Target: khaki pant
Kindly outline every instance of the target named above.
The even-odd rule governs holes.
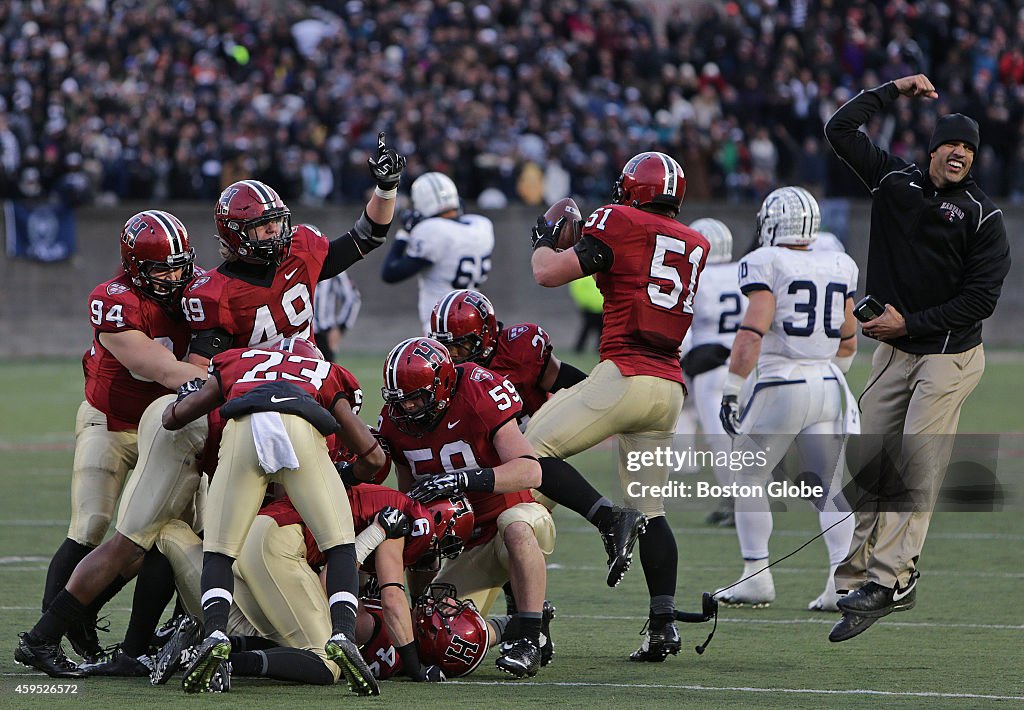
[[[210,484],[204,518],[205,534],[203,551],[221,553],[237,560],[249,529],[263,501],[268,484],[272,482],[281,483],[316,540],[320,550],[325,551],[338,545],[353,543],[355,538],[351,511],[345,489],[330,458],[325,438],[306,420],[296,415],[282,414],[281,419],[300,465],[298,469],[283,469],[268,476],[260,466],[249,416],[226,422],[221,441],[217,470]]]
[[[133,430],[113,432],[107,429],[107,416],[84,400],[77,411],[75,432],[76,438],[72,478],[72,511],[67,537],[81,544],[94,547],[99,545],[107,531],[117,506],[117,502],[130,470],[135,467],[138,457],[138,431]]]
[[[453,560],[446,560],[434,581],[438,583],[449,583],[455,586],[459,599],[471,599],[481,614],[486,616],[501,590],[502,585],[509,580],[509,557],[503,538],[505,529],[513,523],[524,522],[532,528],[542,555],[548,556],[553,552],[556,534],[551,514],[545,507],[536,503],[520,503],[502,512],[496,521],[498,532],[488,543],[466,550]]]
[[[201,454],[208,433],[207,418],[204,416],[176,431],[169,431],[162,426],[162,414],[167,405],[175,400],[176,396],[171,394],[157,399],[147,407],[139,423],[138,436],[139,458],[122,495],[118,511],[117,531],[144,549],[151,549],[161,528],[172,519],[191,518],[201,476],[197,462],[197,455]]]
[[[539,455],[565,459],[590,448],[616,434],[619,446],[619,476],[626,505],[637,508],[650,518],[664,515],[663,499],[659,496],[630,496],[627,488],[631,482],[638,482],[644,486],[663,486],[668,482],[668,466],[641,466],[635,472],[626,468],[633,455],[660,447],[671,447],[675,426],[684,400],[683,387],[679,383],[652,376],[624,377],[612,361],[606,360],[599,363],[585,380],[569,389],[558,392],[532,416],[526,430],[526,436]],[[550,508],[555,504],[535,491],[538,501]]]
[[[959,354],[913,355],[884,344],[879,345],[872,358],[872,371],[861,399],[863,435],[852,453],[851,470],[856,476],[859,467],[870,461],[890,461],[892,466],[878,465],[879,490],[903,490],[909,499],[897,505],[883,496],[869,495],[864,501],[850,501],[856,510],[856,527],[849,554],[835,574],[837,590],[856,589],[871,580],[885,587],[907,586],[921,554],[933,509],[951,454],[962,405],[981,379],[985,363],[983,345]]]

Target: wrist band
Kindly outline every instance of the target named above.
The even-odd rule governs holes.
[[[391,587],[398,587],[401,591],[405,592],[406,588],[403,584],[396,582],[390,582],[382,585],[379,585],[378,589],[382,591],[386,588]]]
[[[856,337],[856,331],[850,335],[843,337],[840,338],[841,341],[847,341]]]
[[[745,325],[738,326],[738,330],[743,330],[751,332],[755,334],[759,337],[764,337],[764,333],[760,331],[755,328]]]
[[[392,200],[396,199],[397,195],[397,186],[394,187],[388,190],[383,190],[380,186],[376,186],[374,192],[374,194],[382,199],[387,200]]]
[[[357,459],[363,459],[366,457],[376,449],[380,447],[380,442],[375,439],[374,444],[363,452],[355,455]]]

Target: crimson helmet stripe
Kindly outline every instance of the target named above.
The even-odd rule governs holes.
[[[259,181],[253,180],[243,180],[242,183],[255,191],[260,197],[261,201],[265,204],[272,204],[276,201],[275,196],[269,187]]]
[[[152,216],[164,229],[169,246],[171,255],[178,255],[185,251],[176,223],[176,219],[167,213],[159,210],[149,210],[145,214]]]

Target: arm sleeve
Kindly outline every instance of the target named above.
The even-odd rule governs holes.
[[[873,115],[895,101],[899,95],[894,83],[890,82],[874,89],[863,91],[840,107],[826,123],[825,136],[836,155],[858,175],[869,191],[874,190],[885,175],[906,166],[906,163],[874,145],[866,133],[859,130]]]
[[[603,242],[589,234],[585,234],[573,248],[579,261],[583,274],[589,276],[600,271],[606,271],[611,268],[614,260],[613,250]]]
[[[318,281],[329,279],[343,272],[350,266],[363,258],[362,254],[359,250],[351,231],[331,241]]]
[[[915,336],[967,327],[987,318],[993,313],[1011,262],[1006,234],[1001,211],[994,211],[982,224],[975,236],[975,245],[966,260],[964,281],[959,295],[944,303],[918,312],[905,315],[908,335]]]
[[[411,257],[407,253],[408,242],[404,240],[395,240],[381,268],[381,279],[387,283],[396,283],[409,278],[432,264],[427,259]]]
[[[571,387],[587,378],[587,374],[567,362],[563,361],[559,363],[559,369],[554,382],[549,392],[554,393],[562,389]]]

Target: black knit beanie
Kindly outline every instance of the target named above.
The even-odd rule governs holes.
[[[929,144],[929,153],[933,152],[941,145],[948,142],[963,142],[971,146],[974,152],[977,152],[980,140],[978,123],[974,119],[959,113],[945,115],[938,120]]]

